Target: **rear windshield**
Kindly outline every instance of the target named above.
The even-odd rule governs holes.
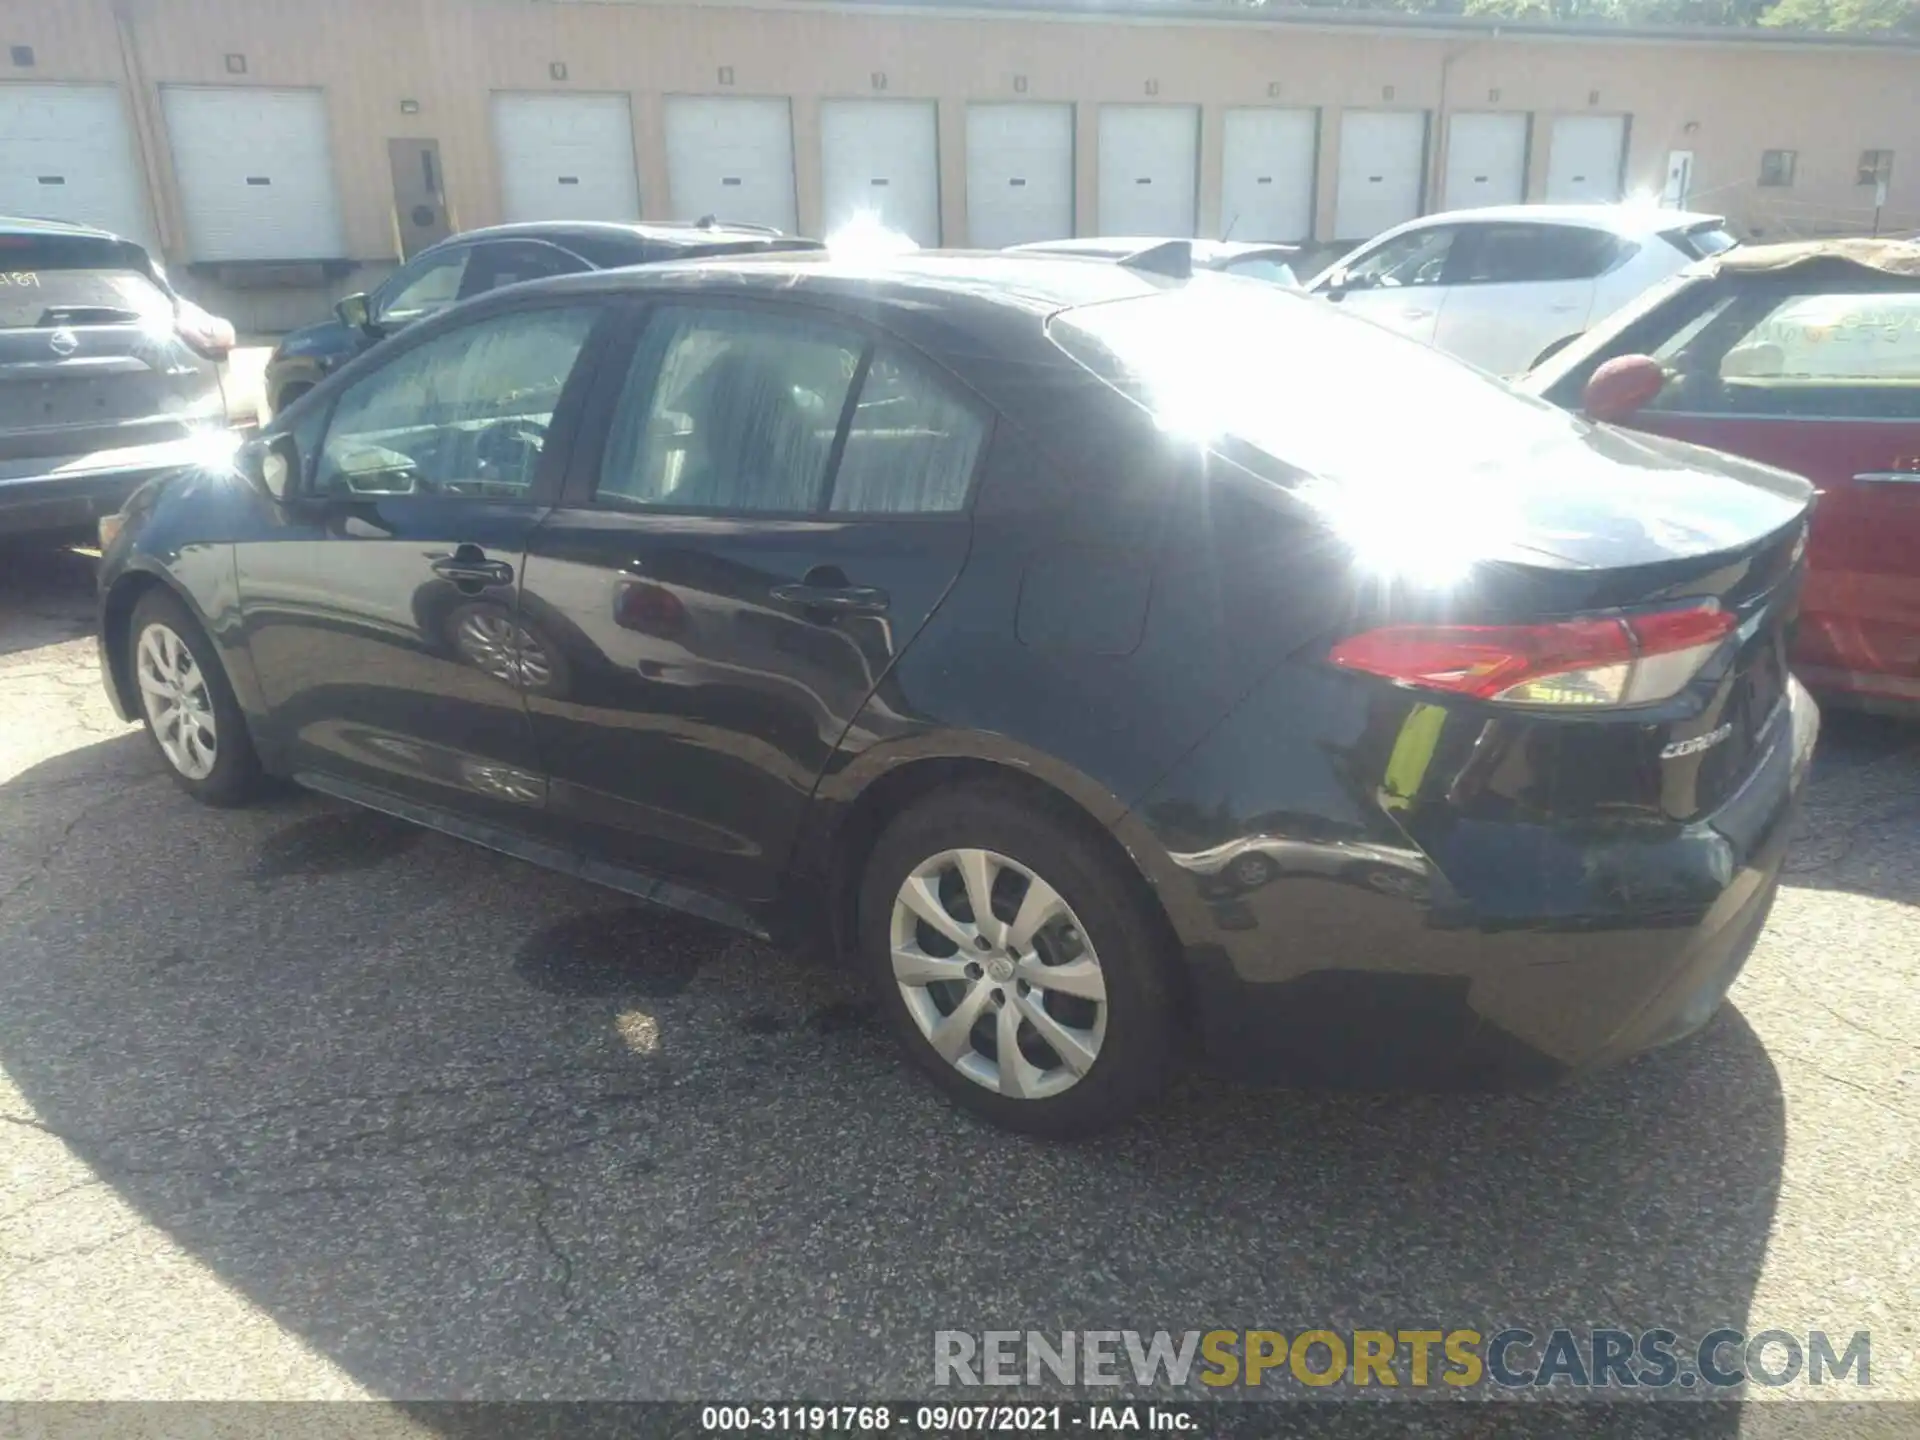
[[[1738,242],[1720,223],[1714,222],[1665,233],[1665,238],[1690,258],[1703,259],[1719,254],[1734,247]]]
[[[1228,273],[1293,288],[1299,288],[1299,282],[1295,272],[1285,261],[1267,256],[1252,256],[1225,264],[1219,268]]]
[[[173,302],[127,248],[106,242],[10,237],[0,239],[0,330],[51,329],[73,326],[172,322]]]
[[[1232,436],[1290,467],[1323,479],[1431,472],[1437,451],[1493,433],[1517,448],[1532,439],[1564,441],[1567,421],[1563,413],[1519,396],[1499,380],[1425,345],[1400,337],[1325,300],[1280,288],[1207,282],[1197,280],[1158,295],[1081,307],[1054,317],[1048,333],[1066,353],[1150,411],[1165,428],[1211,442]]]

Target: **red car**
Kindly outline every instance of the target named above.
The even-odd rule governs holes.
[[[1794,657],[1801,680],[1828,699],[1920,716],[1920,244],[1909,241],[1840,240],[1736,249],[1700,263],[1653,290],[1552,357],[1519,382],[1522,389],[1567,409],[1581,409],[1594,418],[1750,457],[1805,476],[1821,488],[1808,543],[1809,572]]]

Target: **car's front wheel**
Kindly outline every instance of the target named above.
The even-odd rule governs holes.
[[[241,712],[210,640],[184,605],[169,592],[150,590],[135,606],[129,628],[129,657],[147,731],[175,781],[193,797],[213,806],[241,804],[260,789],[262,772]]]
[[[1172,1064],[1174,1017],[1156,928],[1115,859],[1096,840],[1011,791],[981,786],[936,794],[894,819],[875,845],[862,888],[859,931],[862,953],[892,1031],[912,1060],[961,1107],[1008,1128],[1060,1138],[1096,1132],[1126,1119],[1163,1090]]]

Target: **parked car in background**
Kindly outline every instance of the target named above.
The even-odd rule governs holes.
[[[1920,715],[1920,244],[1902,241],[1843,240],[1742,248],[1697,265],[1569,346],[1521,382],[1524,388],[1560,406],[1646,432],[1704,444],[1803,474],[1821,489],[1809,537],[1809,572],[1795,650],[1796,670],[1811,687],[1829,697]]]
[[[90,531],[99,516],[115,513],[134,489],[151,476],[203,456],[206,434],[224,431],[227,421],[220,365],[235,343],[232,326],[178,295],[142,246],[104,231],[60,222],[0,218],[0,536]]]
[[[1386,231],[1316,275],[1306,288],[1363,316],[1499,375],[1518,375],[1655,284],[1703,257],[1719,253],[1735,245],[1721,217],[1631,205],[1541,205],[1490,207],[1429,215]]]
[[[1297,245],[1182,239],[1178,242],[1189,247],[1193,268],[1219,271],[1297,288],[1299,282],[1291,263],[1298,252]],[[1086,237],[1027,243],[1007,248],[1012,252],[1091,256],[1117,260],[1169,244],[1169,237]]]
[[[764,227],[725,224],[709,218],[696,223],[532,222],[497,226],[463,233],[417,253],[372,293],[346,296],[335,306],[335,317],[288,333],[270,357],[265,370],[265,397],[269,412],[276,414],[339,365],[383,338],[456,303],[511,284],[559,275],[710,255],[819,248],[820,242],[792,237]]]
[[[878,261],[768,255],[564,278],[462,304],[359,358],[247,444],[229,473],[185,473],[136,495],[102,561],[102,666],[118,712],[145,720],[159,761],[199,800],[238,803],[267,772],[761,935],[823,931],[864,970],[903,1052],[957,1103],[1003,1125],[1061,1135],[1115,1122],[1160,1091],[1191,1024],[1214,1061],[1260,1076],[1402,1084],[1551,1080],[1677,1038],[1713,1014],[1767,919],[1818,717],[1784,666],[1812,487],[1766,466],[1587,423],[1283,287],[1020,255],[921,255]]]

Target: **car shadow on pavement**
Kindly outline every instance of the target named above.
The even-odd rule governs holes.
[[[1920,849],[1912,842],[1920,832],[1920,721],[1875,715],[1830,706],[1823,711],[1822,731],[1811,783],[1783,880],[1790,887],[1846,891],[1920,907]]]
[[[435,835],[303,797],[237,813],[204,811],[140,768],[145,738],[133,733],[43,763],[0,788],[1,844],[32,845],[0,907],[0,1043],[2,1146],[57,1137],[135,1218],[111,1239],[61,1233],[66,1194],[25,1189],[0,1204],[0,1274],[49,1329],[89,1333],[69,1300],[76,1278],[169,1242],[371,1393],[408,1399],[879,1397],[929,1394],[935,1330],[1477,1329],[1744,1329],[1772,1223],[1783,1157],[1782,1087],[1762,1043],[1735,1010],[1687,1042],[1566,1089],[1531,1095],[1376,1096],[1251,1090],[1194,1076],[1140,1123],[1098,1141],[1058,1146],[999,1133],[959,1117],[907,1072],[852,981],[761,945]]]
[[[51,643],[79,638],[90,633],[95,589],[95,560],[64,546],[23,541],[0,541],[0,657],[26,652]]]

